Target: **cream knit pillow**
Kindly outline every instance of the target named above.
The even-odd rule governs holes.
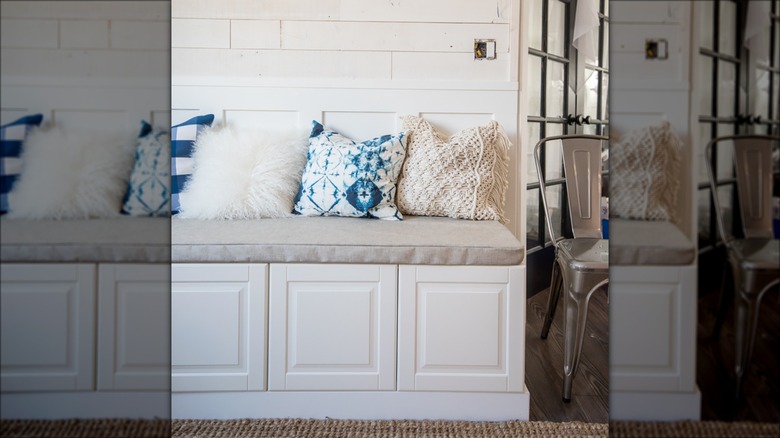
[[[635,130],[629,133],[618,142],[613,141],[610,150],[610,217],[628,219],[677,221],[676,208],[679,183],[682,141],[675,133],[667,121],[657,125]]]
[[[491,121],[487,125],[466,129],[446,139],[420,116],[404,116],[402,130],[411,131],[406,158],[398,188],[398,207],[403,214],[430,216],[446,216],[455,218],[475,220],[498,220],[505,224],[504,204],[508,181],[509,152],[510,142],[499,123]]]

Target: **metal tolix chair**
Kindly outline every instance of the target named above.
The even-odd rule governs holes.
[[[735,296],[735,349],[736,395],[739,399],[743,379],[750,362],[756,334],[760,303],[766,292],[780,283],[780,241],[773,239],[772,216],[772,149],[780,143],[780,138],[760,135],[735,135],[713,138],[706,147],[707,169],[713,202],[715,206],[717,227],[728,253],[728,262],[733,273]],[[715,171],[712,167],[712,153],[722,142],[732,142],[733,148],[740,216],[744,238],[736,238],[726,231],[719,201]]]
[[[548,231],[555,251],[550,290],[541,338],[546,340],[561,293],[565,291],[563,388],[562,396],[565,403],[571,400],[572,383],[578,369],[584,337],[589,301],[594,292],[608,284],[608,241],[602,238],[600,211],[601,181],[601,142],[609,141],[607,137],[591,135],[564,135],[544,138],[537,143],[534,149],[534,156]],[[545,184],[539,158],[540,148],[550,141],[560,141],[562,152],[568,204],[573,238],[558,238],[554,232],[545,190]]]

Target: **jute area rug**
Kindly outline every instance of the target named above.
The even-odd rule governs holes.
[[[533,421],[527,422],[396,421],[305,420],[299,419],[236,420],[140,420],[109,419],[105,420],[0,420],[0,434],[3,438],[18,437],[54,437],[71,438],[120,437],[124,438],[137,437],[233,437],[316,438],[335,437],[358,438],[368,437],[391,438],[415,438],[420,437],[443,438],[519,437],[579,437],[674,438],[681,437],[722,438],[777,438],[780,434],[780,423],[720,422],[618,422],[606,424],[575,422],[558,423]]]

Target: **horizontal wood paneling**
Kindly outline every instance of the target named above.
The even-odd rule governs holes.
[[[83,48],[87,49],[98,48],[109,48],[109,24],[108,20],[60,20],[59,28],[60,48]]]
[[[341,0],[340,20],[411,22],[421,22],[478,23],[510,23],[511,13],[511,0],[494,0],[490,1],[480,0],[432,0],[408,2],[404,1],[370,0]]]
[[[111,1],[5,1],[0,2],[0,14],[5,18],[41,18],[64,19],[113,19],[119,17],[123,19],[144,20],[169,20],[171,3],[164,1],[146,1],[141,3],[137,2]]]
[[[198,19],[179,19],[173,18],[171,22],[172,47],[213,48],[229,48],[231,32],[230,29],[230,21],[226,20]]]
[[[118,20],[111,20],[110,25],[110,48],[119,49],[154,50],[170,51],[170,23],[168,20],[162,21]]]
[[[17,20],[4,18],[0,20],[0,46],[5,47],[34,48],[57,48],[59,44],[59,38],[58,33],[59,25],[57,20],[39,20],[23,19]]]
[[[268,49],[273,49],[280,48],[281,44],[281,32],[280,34],[281,22],[278,20],[231,20],[230,32],[231,32],[231,48]]]
[[[510,59],[507,55],[491,61],[474,60],[472,53],[430,53],[408,52],[392,52],[392,78],[401,80],[412,79],[423,80],[435,78],[439,80],[460,80],[475,81],[479,80],[496,81],[506,80],[509,68]]]
[[[358,50],[380,50],[426,52],[462,52],[473,53],[474,38],[488,38],[497,40],[497,51],[507,53],[509,46],[509,24],[463,24],[419,23],[369,22],[305,21],[284,21],[281,28],[282,49]]]
[[[101,1],[3,1],[0,7],[0,18],[2,62],[0,69],[5,84],[29,83],[36,80],[41,84],[63,86],[74,80],[92,83],[127,81],[131,78],[137,79],[164,78],[169,84],[170,72],[170,3],[162,1],[136,2]],[[3,108],[8,108],[4,101]]]
[[[177,0],[172,4],[174,63],[189,63],[188,59],[197,59],[197,65],[205,69],[200,76],[214,77],[311,78],[417,80],[508,81],[517,61],[516,32],[512,24],[514,7],[520,8],[518,0],[496,0],[488,2],[477,0],[406,2],[335,0],[320,1],[294,0],[284,2],[231,0],[216,3],[197,0]],[[473,55],[474,39],[495,39],[499,59],[488,61],[475,61]],[[189,75],[190,68],[174,65],[173,71],[174,83],[179,73]],[[242,51],[247,49],[268,50],[290,54],[281,55],[270,51],[252,54]],[[185,56],[183,52],[175,53],[180,48],[200,49]],[[252,60],[253,55],[262,56],[268,60]],[[226,54],[207,50],[215,48],[223,49]],[[393,57],[381,55],[377,52],[389,52]],[[361,55],[346,55],[340,52],[353,52]],[[323,52],[322,56],[311,56],[317,52]]]
[[[177,76],[266,77],[294,77],[303,78],[315,75],[320,78],[365,78],[390,79],[390,62],[391,54],[387,52],[302,51],[193,49],[175,48],[172,51],[172,75]]]
[[[267,0],[235,0],[223,1],[201,0],[176,0],[171,3],[171,11],[174,18],[252,19],[338,19],[340,0],[299,0],[289,1]]]

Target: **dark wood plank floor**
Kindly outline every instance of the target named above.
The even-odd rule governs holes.
[[[780,294],[776,290],[767,292],[762,302],[753,358],[743,385],[743,396],[739,401],[735,397],[735,383],[733,367],[734,359],[734,318],[733,305],[729,305],[729,311],[720,335],[716,340],[711,337],[718,305],[718,292],[714,290],[700,295],[699,304],[697,366],[697,380],[702,396],[702,420],[780,422]],[[733,303],[733,299],[728,299],[729,304]]]
[[[563,297],[559,300],[558,308],[547,340],[539,339],[545,313],[548,291],[544,291],[527,299],[526,346],[526,383],[531,395],[530,419],[537,421],[578,421],[608,423],[608,399],[609,385],[608,366],[609,348],[608,305],[606,294],[601,291],[594,293],[590,302],[588,319],[579,370],[574,380],[571,403],[564,403],[561,396],[563,372]]]

